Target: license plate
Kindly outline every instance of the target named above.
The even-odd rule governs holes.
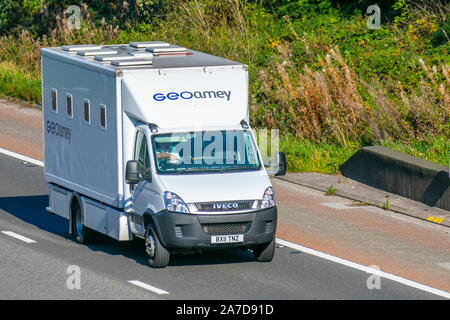
[[[211,244],[215,244],[234,243],[242,243],[244,240],[244,236],[243,234],[240,234],[236,235],[215,235],[211,236]]]

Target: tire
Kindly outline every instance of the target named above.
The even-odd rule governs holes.
[[[253,253],[255,258],[258,262],[271,262],[274,256],[275,252],[275,246],[276,248],[275,241],[275,237],[271,242],[264,244],[260,245],[253,249]]]
[[[170,254],[168,250],[161,244],[153,226],[149,224],[146,231],[145,240],[145,248],[149,263],[151,267],[156,268],[165,268],[169,263],[170,258]]]
[[[78,243],[85,244],[87,244],[91,242],[93,237],[93,231],[86,227],[85,226],[83,222],[83,216],[80,204],[78,200],[76,200],[72,207],[72,225],[73,235],[75,239]]]

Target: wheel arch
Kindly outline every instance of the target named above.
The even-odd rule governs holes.
[[[155,219],[155,214],[152,209],[148,209],[144,212],[143,216],[143,220],[142,221],[145,233],[149,224],[153,226],[162,245],[166,247],[166,244],[164,240],[164,237],[162,237],[161,230],[159,225],[157,219]]]

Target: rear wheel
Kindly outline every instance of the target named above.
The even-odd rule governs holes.
[[[149,224],[146,231],[145,242],[145,248],[149,263],[151,267],[156,268],[163,268],[167,266],[169,262],[170,258],[170,254],[168,250],[161,244],[154,228],[151,224]]]
[[[78,200],[74,200],[74,202],[72,205],[72,228],[74,237],[76,241],[80,243],[85,244],[89,243],[92,239],[93,235],[92,234],[92,230],[88,229],[84,224],[83,214],[81,208],[80,204]]]
[[[260,245],[253,249],[253,253],[255,258],[258,262],[271,262],[274,256],[275,252],[275,238],[273,238],[271,242],[264,244]]]

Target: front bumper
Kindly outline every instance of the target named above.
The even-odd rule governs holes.
[[[200,250],[210,248],[235,247],[246,247],[250,248],[256,245],[270,242],[275,236],[277,221],[277,211],[276,206],[274,207],[249,213],[231,214],[216,214],[212,215],[175,213],[164,210],[153,216],[153,220],[161,242],[164,246],[170,249],[189,249]],[[221,244],[211,244],[211,235],[220,235],[221,229],[225,232],[221,234],[244,234],[244,241],[239,243]],[[235,227],[243,227],[244,231],[233,232]]]

